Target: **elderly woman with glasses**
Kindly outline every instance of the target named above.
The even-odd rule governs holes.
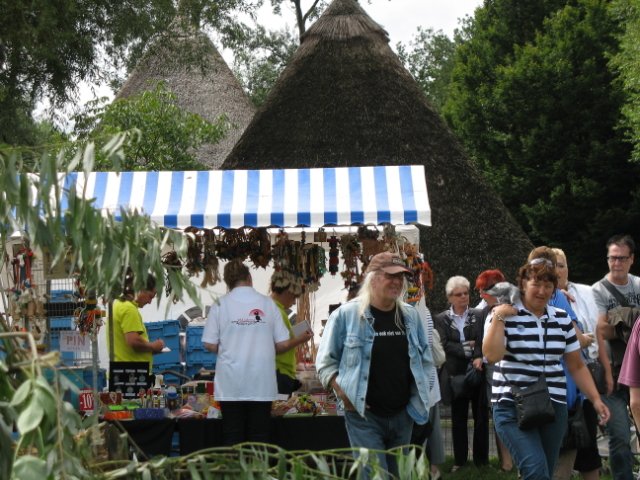
[[[488,464],[489,435],[488,420],[482,400],[484,387],[482,363],[482,357],[474,361],[473,354],[477,331],[476,324],[477,318],[473,310],[469,309],[469,300],[470,282],[463,276],[453,276],[447,282],[445,288],[450,308],[435,316],[434,323],[440,336],[446,359],[444,366],[442,389],[444,400],[449,395],[451,406],[454,464],[452,472],[466,464],[468,456],[468,434],[467,427],[469,402],[471,402],[474,421],[473,444],[473,460],[476,465]],[[473,385],[465,384],[463,392],[451,388],[451,382],[466,375],[468,369],[476,369],[479,382]]]

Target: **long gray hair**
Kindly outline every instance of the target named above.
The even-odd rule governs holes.
[[[359,316],[362,317],[365,311],[370,304],[373,294],[372,280],[376,274],[380,274],[384,275],[384,271],[374,271],[366,274],[361,286],[358,294],[353,301],[359,301]],[[403,276],[403,284],[400,296],[396,301],[396,305],[405,298],[408,286],[407,278]]]

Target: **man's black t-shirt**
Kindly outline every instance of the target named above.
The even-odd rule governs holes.
[[[410,387],[413,380],[410,368],[408,348],[408,342],[401,313],[399,312],[401,328],[397,326],[395,321],[396,309],[386,312],[371,306],[370,310],[374,318],[374,326],[375,335],[372,350],[366,399],[366,403],[372,413],[386,417],[394,415],[407,406],[410,396]]]

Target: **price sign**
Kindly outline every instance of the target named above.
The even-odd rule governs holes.
[[[93,389],[82,389],[79,393],[79,410],[85,412],[94,410],[94,404]]]

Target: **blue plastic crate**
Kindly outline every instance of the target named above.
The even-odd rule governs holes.
[[[187,351],[198,350],[204,350],[202,343],[202,337],[204,326],[187,326],[186,331],[186,347]]]
[[[60,332],[64,330],[58,330],[54,331],[49,331],[49,351],[60,351]],[[76,358],[75,352],[60,352],[60,359],[63,364],[73,364]]]
[[[180,322],[177,320],[164,320],[166,321],[154,322],[145,322],[145,326],[150,337],[150,339],[152,334],[157,338],[162,338],[167,337],[178,336],[180,329]]]
[[[215,366],[217,356],[215,353],[204,350],[193,350],[185,352],[185,360],[187,366],[194,365],[198,365]]]
[[[152,373],[157,374],[167,370],[171,370],[176,372],[180,374],[184,374],[184,368],[182,364],[156,364],[155,359],[152,369]],[[181,385],[187,381],[186,379],[177,375],[169,373],[163,373],[164,377],[164,381],[165,385]]]
[[[56,316],[52,317],[49,317],[49,326],[50,330],[70,330],[75,328],[76,324],[73,316]]]
[[[43,373],[46,378],[52,385],[55,379],[55,374],[62,375],[69,380],[80,389],[93,388],[93,372],[92,368],[76,367],[59,367],[55,369],[43,369]],[[79,400],[78,393],[68,390],[64,394],[64,400],[70,402],[77,410],[79,407]],[[105,369],[98,369],[97,386],[99,392],[103,390],[106,385],[106,373]]]
[[[177,364],[181,361],[180,354],[180,348],[179,325],[179,321],[167,321],[173,323],[167,325],[167,322],[154,322],[145,324],[150,341],[154,341],[158,339],[162,339],[167,347],[171,349],[171,351],[154,355],[154,364]],[[176,329],[174,324],[178,324],[178,328]],[[152,328],[148,328],[150,324]]]

